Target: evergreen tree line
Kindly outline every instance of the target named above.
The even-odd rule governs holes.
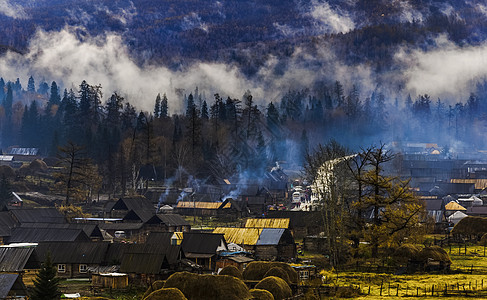
[[[38,147],[44,156],[57,156],[59,147],[70,144],[82,147],[84,155],[96,166],[103,179],[102,189],[117,192],[126,192],[127,187],[137,188],[142,179],[166,180],[176,176],[181,185],[188,175],[209,179],[224,178],[246,171],[258,175],[278,161],[286,161],[301,167],[307,152],[321,141],[333,138],[353,149],[378,140],[387,141],[393,140],[447,143],[452,140],[468,142],[474,141],[479,147],[483,146],[481,137],[482,131],[476,129],[485,126],[487,111],[487,84],[480,84],[466,101],[449,106],[439,99],[433,102],[428,95],[421,95],[413,100],[408,94],[402,99],[390,99],[378,88],[365,98],[355,84],[347,92],[341,82],[317,83],[311,88],[286,91],[278,102],[271,102],[263,106],[258,105],[249,90],[239,99],[214,94],[210,100],[197,89],[181,99],[170,99],[163,93],[155,96],[153,112],[141,112],[115,92],[105,99],[101,85],[92,85],[83,80],[76,91],[65,89],[62,93],[54,80],[49,87],[44,81],[37,88],[31,76],[25,91],[18,79],[14,82],[6,82],[0,78],[0,119],[2,148],[17,145],[24,147]],[[184,113],[170,115],[170,104],[184,100]]]

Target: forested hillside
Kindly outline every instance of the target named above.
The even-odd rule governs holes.
[[[151,1],[147,0],[119,1],[10,1],[0,9],[0,78],[0,109],[1,143],[3,149],[13,145],[39,148],[45,156],[65,155],[68,148],[58,149],[74,142],[82,148],[85,156],[91,158],[102,175],[104,188],[114,191],[129,184],[136,185],[139,177],[160,179],[194,177],[212,180],[237,174],[258,174],[282,160],[299,168],[309,149],[332,138],[354,149],[373,143],[396,141],[441,143],[448,152],[460,148],[485,149],[484,129],[487,124],[487,72],[481,63],[486,57],[487,6],[469,1],[231,1]]]

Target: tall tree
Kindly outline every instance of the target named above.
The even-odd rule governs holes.
[[[57,271],[52,262],[51,255],[49,251],[42,265],[34,280],[34,286],[32,290],[30,295],[30,299],[35,300],[53,300],[60,299],[61,295],[59,284],[60,278],[56,277],[56,273]]]

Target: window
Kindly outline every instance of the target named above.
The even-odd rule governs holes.
[[[82,273],[86,273],[87,271],[87,265],[85,264],[80,264],[79,267],[79,272]]]
[[[66,265],[64,264],[58,264],[58,272],[61,273],[65,273],[66,271]]]
[[[309,277],[309,271],[305,270],[304,271],[300,271],[299,274],[301,279],[304,280],[308,279]]]

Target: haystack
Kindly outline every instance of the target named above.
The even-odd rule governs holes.
[[[264,276],[264,278],[267,277],[273,276],[281,278],[289,284],[291,283],[288,275],[282,268],[278,267],[274,267],[270,269],[269,269]]]
[[[418,254],[420,253],[421,249],[420,247],[412,244],[404,244],[395,250],[392,256],[393,260],[398,264],[405,264],[411,259],[415,260],[413,259],[417,258]]]
[[[143,298],[145,300],[187,300],[187,299],[181,291],[176,288],[164,288],[157,290],[149,294],[147,297]]]
[[[252,299],[249,290],[243,281],[232,276],[222,275],[199,275],[186,272],[179,272],[170,276],[166,281],[164,288],[177,288],[184,294],[187,299],[192,300],[241,300]]]
[[[163,288],[164,286],[165,281],[157,280],[159,281],[155,281],[152,283],[151,284],[144,294],[142,299],[144,299],[150,294],[155,291]]]
[[[249,263],[243,273],[243,278],[246,280],[256,280],[258,281],[263,279],[268,271],[273,268],[276,267],[283,269],[288,275],[290,282],[296,284],[298,281],[298,273],[289,265],[285,263],[279,262],[271,262],[255,261],[250,263]]]
[[[435,261],[443,263],[447,265],[451,265],[451,260],[447,252],[442,248],[438,246],[432,246],[430,247],[426,247],[419,252],[416,258],[417,260],[425,263],[429,261]]]
[[[280,300],[284,299],[289,298],[292,296],[292,291],[288,284],[282,279],[278,277],[272,276],[262,279],[255,287],[255,289],[263,289],[269,291],[273,296],[275,300]]]
[[[243,279],[243,276],[241,271],[236,267],[232,265],[228,265],[230,266],[226,266],[220,271],[219,275],[226,275],[235,277],[239,279]]]
[[[471,235],[479,237],[486,233],[487,233],[487,218],[469,216],[460,220],[454,227],[451,233],[455,235],[471,236]]]
[[[274,296],[268,291],[263,289],[251,289],[250,292],[253,297],[254,300],[274,300]]]

